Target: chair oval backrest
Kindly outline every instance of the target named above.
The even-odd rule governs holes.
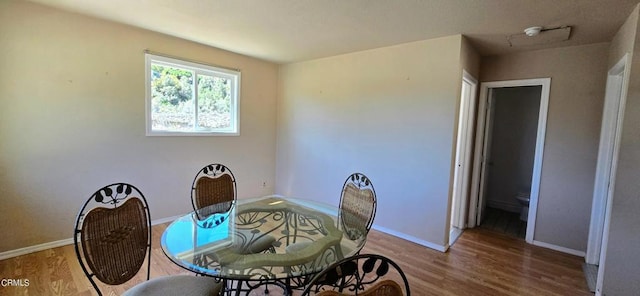
[[[205,213],[198,213],[205,216],[215,213],[220,213],[228,211],[231,207],[236,198],[236,182],[233,173],[225,166],[221,164],[210,164],[200,170],[194,179],[192,186],[192,202],[194,210],[198,211],[207,208]]]
[[[377,202],[376,194],[373,185],[368,177],[360,173],[354,173],[347,178],[343,186],[340,203],[340,220],[346,235],[352,240],[357,239],[362,235],[366,235],[370,229],[376,212]]]
[[[124,183],[116,183],[103,187],[94,193],[81,209],[77,217],[74,235],[76,254],[83,270],[96,290],[100,292],[93,278],[110,285],[119,285],[125,283],[137,274],[146,259],[149,265],[151,241],[151,233],[150,216],[146,200],[142,194],[135,186]],[[149,275],[149,270],[147,270],[147,280]]]
[[[302,294],[303,296],[314,295],[324,295],[328,296],[339,295],[370,295],[397,296],[410,295],[410,289],[408,281],[403,271],[395,262],[388,258],[380,255],[372,254],[361,254],[355,256],[343,259],[329,267],[315,276],[309,283]]]
[[[144,262],[146,255],[147,238],[148,231],[146,217],[142,203],[138,198],[130,198],[122,205],[114,209],[96,208],[86,214],[82,228],[81,237],[84,255],[90,268],[99,280],[109,285],[118,285],[126,282],[136,274]]]

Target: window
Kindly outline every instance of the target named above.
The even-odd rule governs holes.
[[[150,54],[146,54],[146,128],[148,136],[177,135],[239,135],[239,104],[240,72]]]

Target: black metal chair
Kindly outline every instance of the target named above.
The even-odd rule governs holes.
[[[342,230],[348,239],[355,240],[367,235],[372,225],[376,213],[377,201],[375,190],[372,183],[368,177],[361,173],[353,173],[347,177],[342,187],[339,208],[337,227]],[[310,242],[305,241],[292,244],[286,247],[286,253],[295,253],[309,246]],[[353,254],[354,249],[349,249],[345,245],[341,245],[339,254]],[[359,245],[355,253],[357,254],[364,245]],[[311,277],[306,277],[303,282],[309,281]],[[314,262],[311,262],[307,265],[311,266]]]
[[[400,267],[395,262],[388,258],[380,255],[370,254],[360,254],[340,261],[335,263],[325,270],[316,275],[302,293],[303,296],[312,295],[324,296],[341,295],[397,296],[410,295],[410,287],[406,276]]]
[[[192,184],[191,196],[194,210],[200,219],[206,218],[209,215],[228,212],[233,206],[237,198],[237,190],[235,177],[230,169],[223,164],[213,163],[205,166],[197,173]],[[262,252],[270,250],[274,250],[273,244],[276,240],[273,236],[266,234],[257,234],[250,231],[239,231],[237,234],[239,235],[236,249],[245,254]]]
[[[338,227],[344,231],[347,238],[354,240],[367,235],[370,230],[374,220],[377,208],[377,199],[374,187],[370,179],[362,173],[352,173],[345,181],[343,185],[339,207],[340,208],[339,217],[339,223]]]
[[[219,164],[209,164],[202,168],[196,175],[192,184],[191,196],[193,208],[199,216],[205,217],[215,213],[223,213],[229,211],[235,202],[237,193],[235,176],[225,165]]]
[[[367,235],[373,223],[375,216],[377,205],[377,197],[372,183],[368,177],[361,173],[352,173],[345,181],[342,188],[339,206],[338,228],[342,230],[349,239],[354,240]],[[291,245],[287,247],[287,252],[294,252],[308,246],[310,242],[299,242]],[[344,250],[343,254],[350,253],[350,250]]]
[[[120,285],[126,283],[138,274],[142,266],[146,260],[146,281],[140,283],[128,290],[122,295],[217,295],[221,289],[221,284],[211,279],[186,275],[166,276],[149,280],[151,251],[151,221],[148,204],[143,194],[135,186],[125,183],[115,183],[99,189],[87,200],[81,208],[76,220],[74,232],[74,242],[76,254],[83,271],[99,295],[102,295],[96,280],[108,285]]]

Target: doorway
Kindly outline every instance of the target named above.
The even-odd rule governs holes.
[[[525,238],[527,242],[533,243],[533,238],[540,182],[550,86],[550,78],[503,81],[482,83],[476,133],[474,164],[471,185],[471,195],[468,219],[470,227],[479,226],[483,220],[488,204],[508,210],[521,212],[524,206],[515,198],[520,194],[529,196],[529,206],[520,216],[526,221]],[[514,114],[516,109],[527,113]],[[519,129],[513,129],[511,125],[517,125]],[[517,100],[525,97],[530,98],[522,101]],[[530,130],[525,136],[524,129]],[[531,157],[522,157],[527,154]]]
[[[468,191],[470,182],[472,141],[475,112],[477,85],[477,80],[467,72],[463,70],[460,104],[458,120],[458,127],[456,145],[452,200],[450,225],[449,246],[453,244],[461,234],[466,225],[466,221],[468,205]]]
[[[487,155],[488,161],[488,167],[486,171],[486,206],[483,210],[485,218],[479,223],[481,227],[524,239],[526,231],[534,159],[536,136],[540,102],[541,86],[531,86],[507,87],[493,89],[490,97],[491,115],[490,129],[487,135],[488,147]]]

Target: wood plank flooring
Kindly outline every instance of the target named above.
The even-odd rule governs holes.
[[[581,266],[583,258],[577,257],[527,244],[523,240],[480,228],[466,230],[446,254],[373,230],[362,253],[375,253],[385,255],[398,263],[407,275],[413,295],[593,295],[588,289]],[[79,267],[72,244],[70,245],[0,261],[0,274],[3,279],[29,279],[30,283],[28,287],[0,287],[0,295],[97,295]],[[153,226],[154,244],[152,252],[151,274],[152,278],[168,274],[190,274],[167,259],[160,248],[159,239],[167,224]],[[104,295],[119,295],[128,287],[143,280],[142,276],[121,287],[106,287],[102,289]]]

